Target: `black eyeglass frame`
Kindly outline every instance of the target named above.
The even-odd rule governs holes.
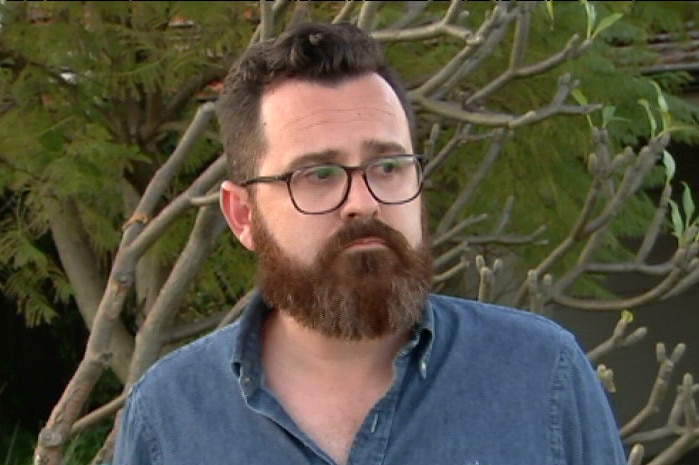
[[[418,197],[422,191],[424,178],[424,166],[426,159],[425,155],[409,154],[398,154],[394,155],[372,159],[361,165],[355,166],[347,166],[334,163],[322,163],[303,166],[287,172],[278,175],[254,177],[243,181],[238,184],[242,187],[247,187],[253,184],[260,183],[266,183],[284,181],[287,186],[287,190],[292,203],[297,210],[302,213],[312,215],[317,215],[329,213],[341,207],[347,199],[351,189],[353,177],[352,174],[357,171],[361,171],[364,182],[369,192],[376,201],[385,205],[397,205],[407,203]],[[299,207],[292,193],[291,185],[290,181],[295,173],[316,166],[335,166],[344,170],[348,179],[344,192],[340,201],[335,207],[317,212],[309,212]],[[393,159],[395,158],[413,158],[417,162],[416,167],[418,178],[418,187],[415,194],[407,199],[395,202],[388,202],[381,199],[375,194],[370,185],[366,173],[366,169],[371,165],[383,159]]]

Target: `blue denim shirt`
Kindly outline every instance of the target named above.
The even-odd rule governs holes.
[[[444,296],[430,295],[421,324],[414,329],[411,340],[395,358],[393,384],[369,412],[354,439],[348,464],[356,465],[624,465],[626,461],[611,411],[596,375],[571,334],[545,318],[525,312]],[[258,294],[240,320],[176,351],[160,360],[131,389],[123,414],[115,452],[115,465],[315,465],[335,463],[294,422],[267,387],[261,364],[261,325],[268,311]]]

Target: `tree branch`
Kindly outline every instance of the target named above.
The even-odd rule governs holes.
[[[466,44],[464,48],[460,51],[441,69],[416,90],[413,92],[423,96],[430,96],[436,100],[440,100],[451,91],[469,74],[480,66],[482,62],[492,54],[503,39],[507,31],[507,27],[516,16],[516,12],[507,13],[509,6],[504,3],[497,3],[489,16],[481,25],[475,34],[471,35],[464,39]]]
[[[508,133],[501,129],[496,131],[488,150],[475,173],[472,175],[467,185],[457,197],[449,208],[445,213],[435,230],[435,235],[441,235],[453,225],[459,213],[472,198],[477,188],[492,168],[501,152]]]
[[[91,248],[87,233],[80,220],[80,214],[74,200],[70,199],[63,202],[61,209],[48,207],[49,223],[56,248],[64,271],[72,286],[76,303],[87,329],[92,329],[105,285],[104,279],[99,268],[100,261]],[[114,372],[122,383],[126,380],[129,362],[133,353],[133,338],[126,329],[121,321],[115,321],[113,338],[110,344],[111,359],[110,364]]]
[[[652,416],[658,413],[662,403],[666,397],[670,379],[676,365],[682,357],[686,349],[685,345],[680,343],[676,345],[670,357],[667,357],[666,349],[664,344],[658,343],[656,347],[656,357],[660,366],[652,389],[646,404],[637,414],[620,429],[620,436],[629,442],[637,442],[636,438],[630,435],[635,432]]]
[[[179,117],[186,106],[190,104],[194,96],[210,83],[217,80],[222,80],[225,76],[231,63],[226,62],[221,66],[216,66],[212,65],[203,71],[189,79],[169,100],[169,102],[155,125],[143,127],[142,136],[144,140],[150,140],[159,130],[160,126]]]
[[[237,319],[238,317],[249,303],[253,295],[257,290],[257,288],[252,288],[231,308],[223,319],[218,324],[217,328],[220,328],[229,324]]]
[[[273,4],[266,0],[260,0],[259,3],[260,17],[261,19],[259,27],[260,29],[260,40],[263,41],[268,39],[273,36],[274,28],[274,17]]]
[[[383,5],[382,1],[373,0],[375,1],[364,1],[360,10],[357,26],[361,29],[367,32],[371,32],[373,30],[375,19],[376,14]]]
[[[178,258],[156,301],[136,336],[136,345],[126,385],[126,389],[141,376],[158,358],[164,341],[161,335],[165,328],[179,308],[185,294],[193,282],[195,277],[207,255],[213,247],[217,238],[227,227],[218,207],[210,206],[201,209],[198,215],[188,241]]]
[[[123,406],[127,395],[123,393],[109,402],[79,419],[73,425],[70,432],[70,436],[73,437],[112,416]]]
[[[625,334],[629,323],[628,319],[622,314],[616,325],[612,335],[606,340],[588,352],[587,355],[588,359],[594,364],[599,362],[601,358],[607,355],[618,348],[628,347],[637,343],[647,335],[647,327],[642,327],[638,328],[628,335]]]
[[[444,35],[453,36],[460,39],[465,40],[472,36],[471,30],[452,24],[458,17],[462,2],[459,0],[451,0],[450,5],[444,17],[440,20],[427,25],[408,28],[397,28],[393,25],[386,29],[372,32],[372,37],[380,42],[418,41],[430,39]],[[410,13],[411,18],[419,13],[410,11],[403,17],[407,17]],[[429,2],[409,2],[409,4],[420,4],[424,5]],[[403,18],[399,19],[402,23]]]
[[[358,3],[356,0],[346,0],[343,2],[343,6],[339,13],[332,19],[332,24],[335,24],[345,22],[349,22],[352,13]]]
[[[140,256],[154,243],[159,239],[164,231],[181,216],[187,212],[192,206],[192,199],[199,198],[205,193],[210,190],[212,186],[224,179],[226,167],[226,162],[225,155],[222,155],[213,163],[191,184],[189,188],[173,200],[152,220],[146,224],[142,232],[133,242],[129,247]]]

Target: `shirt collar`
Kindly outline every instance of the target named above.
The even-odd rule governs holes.
[[[231,362],[234,370],[239,379],[246,380],[247,385],[258,386],[261,374],[262,333],[264,321],[271,310],[264,301],[258,289],[253,294],[249,303],[239,319],[239,335],[234,344]],[[416,350],[418,355],[416,359],[420,375],[424,380],[426,377],[435,334],[434,323],[434,308],[428,297],[423,309],[421,321],[417,323],[411,332],[410,340],[399,353],[398,356],[406,355]]]

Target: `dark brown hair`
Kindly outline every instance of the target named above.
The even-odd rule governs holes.
[[[227,155],[229,179],[237,183],[256,175],[260,160],[265,148],[265,139],[260,122],[260,104],[263,93],[266,89],[287,79],[300,79],[332,85],[351,78],[374,72],[381,76],[392,87],[403,107],[412,130],[414,126],[414,117],[406,96],[406,92],[393,69],[387,65],[381,48],[377,42],[361,29],[349,24],[304,23],[290,28],[276,38],[257,43],[248,49],[231,68],[224,82],[223,90],[218,100],[216,109],[225,151]]]

